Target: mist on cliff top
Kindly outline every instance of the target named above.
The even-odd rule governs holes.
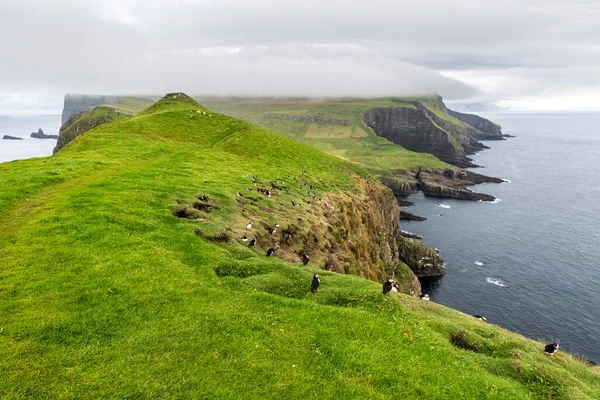
[[[489,101],[512,103],[571,98],[600,99],[600,28],[600,5],[591,0],[563,1],[524,0],[520,1],[425,0],[420,2],[377,0],[366,2],[355,0],[292,0],[281,2],[266,0],[107,0],[100,2],[88,0],[5,0],[0,18],[0,45],[3,49],[0,78],[0,108],[9,104],[44,103],[66,92],[113,94],[160,94],[174,90],[203,95],[278,96],[406,96],[438,93],[450,100]]]

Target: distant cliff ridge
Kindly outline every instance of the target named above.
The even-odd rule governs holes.
[[[116,96],[94,95],[70,94],[66,94],[64,100],[64,105],[62,115],[61,124],[63,125],[68,121],[71,116],[78,114],[86,110],[90,107],[106,104],[113,104],[118,103],[120,99]]]
[[[105,106],[99,106],[92,109],[81,112],[73,115],[65,122],[63,124],[59,132],[57,144],[53,151],[53,155],[61,149],[77,137],[103,124],[114,122],[125,118],[128,116]]]
[[[363,114],[364,121],[377,135],[385,138],[412,151],[428,153],[432,154],[441,160],[460,167],[467,167],[472,165],[467,155],[487,147],[477,140],[504,140],[503,136],[499,125],[476,115],[455,112],[446,108],[440,96],[432,99],[416,101],[401,99],[392,100],[402,106],[396,107],[379,107],[368,110]]]

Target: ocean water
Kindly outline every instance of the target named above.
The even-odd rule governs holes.
[[[502,125],[503,132],[518,136],[504,141],[483,142],[492,148],[473,156],[477,164],[484,167],[473,171],[506,179],[508,183],[476,185],[471,189],[493,195],[501,200],[493,204],[425,197],[421,192],[408,198],[417,204],[409,211],[430,218],[422,222],[403,221],[400,229],[421,235],[425,244],[439,249],[441,256],[447,263],[447,273],[443,278],[422,280],[423,291],[430,294],[432,300],[470,314],[485,315],[490,322],[535,339],[560,341],[561,347],[600,364],[600,208],[598,204],[600,197],[600,114],[559,114],[487,113],[481,115]]]
[[[52,113],[25,114],[22,112],[10,114],[0,114],[0,162],[46,156],[51,155],[57,141],[54,139],[35,139],[28,136],[33,132],[41,128],[45,134],[58,134],[61,123],[61,117],[60,112]],[[22,140],[2,140],[3,135],[7,135],[24,138]]]

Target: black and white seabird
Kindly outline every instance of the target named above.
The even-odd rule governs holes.
[[[487,322],[487,318],[483,316],[479,315],[475,314],[477,315],[474,315],[472,316],[484,322]]]
[[[266,256],[268,257],[274,254],[275,253],[275,249],[273,248],[269,248],[267,251]]]
[[[243,197],[243,195],[239,192],[237,192],[237,196],[239,197]]]
[[[243,236],[241,239],[242,242],[247,242],[249,240],[247,236]]]
[[[383,294],[386,294],[392,291],[393,287],[394,280],[390,278],[383,284]]]
[[[421,299],[425,301],[429,301],[430,299],[429,295],[427,294],[422,294],[420,297]]]
[[[552,343],[546,345],[544,351],[545,354],[552,356],[558,351],[559,347],[559,343]]]
[[[395,292],[399,292],[399,286],[395,281],[392,286],[392,291]]]
[[[276,228],[279,228],[280,226],[281,225],[277,223],[273,226]]]
[[[319,288],[320,284],[319,274],[318,273],[314,275],[313,278],[311,285],[311,292],[319,292]]]
[[[306,265],[308,264],[310,259],[308,255],[304,254],[302,256],[302,262],[305,266]]]
[[[247,231],[248,230],[253,228],[252,227],[253,223],[251,222],[249,222],[246,226]]]
[[[277,231],[277,229],[273,229],[271,233],[273,235],[275,235]]]
[[[254,239],[250,240],[249,245],[249,247],[254,247],[256,243],[257,239],[256,241],[256,238],[252,238]]]

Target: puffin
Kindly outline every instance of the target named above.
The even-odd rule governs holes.
[[[321,291],[319,290],[320,282],[319,275],[317,272],[313,277],[313,279],[311,285],[311,292],[317,292]]]
[[[422,294],[420,297],[421,299],[425,301],[429,301],[430,299],[429,295],[427,294]]]
[[[302,261],[303,265],[307,265],[308,264],[310,259],[308,255],[304,254],[302,256]]]
[[[267,251],[266,256],[269,257],[275,253],[275,249],[273,248],[269,248]]]
[[[392,286],[392,291],[395,292],[399,292],[399,286],[395,281]]]
[[[277,222],[274,226],[275,228],[279,228],[280,226],[279,222],[278,224]]]
[[[242,242],[247,242],[249,240],[247,236],[243,236],[241,239]]]
[[[479,315],[475,314],[477,315],[474,315],[472,316],[484,322],[487,322],[487,318],[483,316]]]
[[[271,235],[275,235],[277,231],[277,229],[273,229],[271,233]]]
[[[383,294],[386,294],[392,291],[394,280],[390,278],[383,284]]]
[[[253,238],[249,243],[249,247],[254,247],[256,243],[257,240],[255,239],[257,238]]]
[[[559,347],[559,343],[550,343],[552,344],[547,344],[544,349],[544,353],[548,355],[552,356],[558,351]]]
[[[239,192],[237,192],[237,196],[239,197],[243,197],[243,195]]]
[[[251,222],[249,222],[246,226],[247,231],[248,230],[253,228],[252,227],[253,223]]]

